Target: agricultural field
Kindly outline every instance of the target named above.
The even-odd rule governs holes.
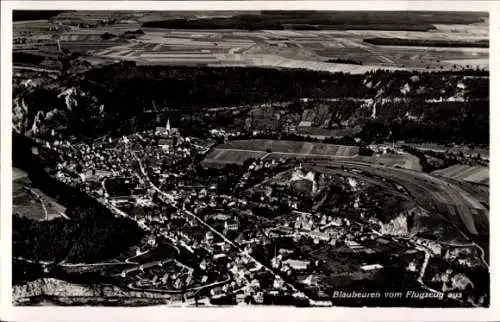
[[[368,156],[357,156],[354,160],[358,161],[376,164],[385,166],[390,167],[397,167],[412,170],[418,171],[422,171],[422,167],[418,158],[412,154],[406,153],[400,154],[391,154]]]
[[[461,152],[464,156],[471,157],[477,157],[478,155],[483,159],[489,159],[489,149],[485,148],[479,148],[475,147],[473,148],[466,146],[447,146],[440,144],[434,144],[430,143],[422,144],[406,143],[402,142],[401,145],[407,146],[423,151],[431,151],[443,153],[456,154],[461,154]]]
[[[486,66],[488,59],[488,48],[452,48],[426,47],[382,46],[364,43],[365,34],[334,31],[233,31],[222,30],[189,32],[180,30],[162,30],[143,28],[145,34],[132,42],[112,47],[107,50],[95,52],[97,56],[123,60],[133,60],[140,64],[158,64],[181,63],[208,64],[218,66],[238,65],[247,66],[260,66],[290,68],[303,68],[333,72],[342,71],[354,73],[362,73],[383,67],[385,69],[425,69],[456,68],[468,65]],[[363,65],[342,63],[330,63],[326,61],[340,58],[359,62]],[[446,36],[435,33],[431,38],[435,40],[446,39]]]
[[[462,181],[466,181],[475,183],[479,183],[489,185],[489,168],[481,166],[455,165],[447,168],[434,171],[432,174],[444,177]]]
[[[359,150],[358,147],[320,143],[302,142],[298,141],[264,140],[257,139],[253,140],[243,140],[231,141],[226,144],[220,145],[209,153],[201,164],[206,167],[221,167],[227,164],[242,164],[247,160],[251,158],[258,159],[258,158],[267,159],[288,159],[292,158],[301,159],[330,160],[338,158],[352,158],[356,156]]]
[[[270,151],[273,153],[288,153],[293,154],[316,155],[343,157],[351,157],[356,156],[359,150],[358,147],[329,144],[294,141],[275,140],[256,139],[252,140],[239,140],[231,141],[218,147],[221,149],[249,150],[258,151]]]
[[[247,160],[251,158],[257,159],[262,157],[266,155],[266,152],[252,151],[243,151],[222,149],[216,148],[209,152],[201,164],[206,167],[222,167],[227,164],[237,164],[241,165]]]
[[[22,217],[25,217],[36,220],[50,220],[61,216],[66,217],[65,214],[66,209],[51,198],[42,193],[39,189],[31,188],[31,182],[24,171],[14,168],[13,171],[13,215],[17,214]]]
[[[470,42],[483,42],[488,40],[488,21],[479,22],[476,16],[465,25],[452,24],[458,21],[445,21],[438,17],[432,18],[441,24],[431,25],[426,17],[414,18],[424,19],[425,24],[391,21],[389,25],[363,25],[358,18],[350,15],[332,13],[331,19],[344,19],[357,20],[350,30],[336,25],[316,30],[297,30],[291,25],[283,30],[212,29],[204,28],[199,29],[159,28],[147,22],[165,19],[185,19],[191,14],[180,12],[110,12],[88,11],[82,12],[66,12],[46,20],[16,21],[14,25],[15,51],[29,50],[44,53],[48,47],[54,47],[56,40],[60,40],[62,47],[73,52],[86,53],[91,60],[95,57],[109,61],[118,60],[134,61],[141,65],[197,65],[220,66],[257,66],[281,68],[302,68],[321,71],[363,73],[379,69],[414,69],[418,70],[455,69],[474,67],[488,68],[488,48],[458,48],[423,46],[390,46],[371,44],[363,41],[368,38],[403,39],[412,39],[419,43],[442,43],[447,41]],[[203,19],[231,17],[234,13],[203,12],[195,15],[196,19]],[[273,14],[266,13],[268,18],[276,18]],[[126,34],[140,30],[138,34]],[[111,38],[102,39],[105,34]],[[352,65],[349,61],[358,62]],[[250,14],[258,16],[258,12]]]

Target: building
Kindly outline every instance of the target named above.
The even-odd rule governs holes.
[[[257,292],[254,296],[253,298],[256,303],[258,304],[262,304],[264,301],[264,296],[263,292]]]
[[[224,224],[224,229],[226,232],[231,231],[237,231],[239,228],[239,222],[236,220],[226,220]]]
[[[212,243],[214,239],[214,235],[213,234],[211,231],[208,231],[205,236],[205,241],[209,244],[211,244]]]
[[[168,151],[168,149],[172,147],[174,144],[174,140],[171,138],[159,138],[158,141],[158,146],[162,148],[163,149]]]
[[[219,254],[214,254],[213,259],[215,260],[224,259],[222,258],[227,258],[227,255],[224,253],[217,253]]]
[[[329,241],[331,237],[329,233],[328,232],[314,231],[311,231],[306,233],[306,234],[315,240]]]
[[[345,242],[346,246],[347,246],[352,249],[360,249],[364,247],[355,241],[353,240],[346,240]]]
[[[170,124],[170,120],[168,119],[165,127],[156,127],[155,130],[155,136],[160,137],[166,137],[177,136],[179,133],[178,128],[171,128]]]
[[[217,287],[213,288],[210,292],[212,296],[212,297],[216,298],[224,296],[224,292],[222,288],[222,287],[218,286],[220,287]]]
[[[273,282],[273,286],[275,289],[279,289],[283,288],[285,283],[284,280],[279,277],[276,277]]]
[[[237,304],[241,304],[244,303],[247,295],[243,293],[240,293],[236,294],[236,300]]]
[[[314,286],[314,287],[318,286],[318,278],[316,276],[312,275],[308,275],[305,279],[301,281],[301,283],[310,286]]]
[[[377,264],[364,265],[360,267],[361,269],[361,270],[365,271],[369,271],[383,268],[383,266],[377,263]]]
[[[283,262],[286,264],[290,266],[293,270],[297,270],[301,271],[306,270],[308,269],[310,265],[310,261],[297,260],[293,259],[289,259]]]

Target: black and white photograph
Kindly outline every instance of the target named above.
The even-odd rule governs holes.
[[[11,208],[11,260],[11,293],[12,306],[66,306],[199,308],[206,307],[325,307],[488,308],[492,304],[490,281],[490,28],[490,12],[466,9],[459,11],[397,10],[388,8],[373,10],[196,10],[98,10],[12,10],[12,91],[9,127],[11,138],[11,204],[2,204]]]

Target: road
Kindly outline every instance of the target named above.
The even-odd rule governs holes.
[[[343,166],[349,168],[354,168],[389,180],[397,183],[405,187],[417,204],[423,208],[432,211],[445,206],[450,214],[457,216],[466,228],[468,232],[468,237],[482,233],[489,233],[483,231],[479,232],[475,224],[475,217],[483,215],[487,216],[489,211],[470,194],[459,187],[446,181],[428,174],[400,168],[392,168],[360,162],[344,160],[339,159],[330,161],[318,161],[302,162],[303,165],[307,163],[314,166],[321,166],[325,167],[334,166]]]
[[[472,195],[455,185],[425,173],[399,168],[390,168],[373,164],[369,164],[355,161],[345,160],[347,157],[341,157],[334,161],[341,165],[354,168],[385,178],[386,178],[403,186],[408,190],[416,202],[425,208],[429,207],[428,203],[430,199],[437,206],[445,204],[451,214],[458,216],[470,234],[477,235],[478,233],[474,224],[474,215],[470,209],[478,209],[484,211],[488,210],[476,200]],[[241,252],[244,253],[241,248],[194,214],[186,209],[183,203],[183,209],[185,213],[199,222]],[[423,284],[422,279],[425,274],[428,261],[430,256],[427,250],[419,276],[419,280],[423,287],[433,292],[438,292]],[[273,270],[267,267],[248,254],[245,254],[274,275],[279,277],[281,276],[275,274]],[[481,259],[486,264],[484,257],[484,250],[474,243],[470,244],[480,248],[482,254]],[[314,162],[315,164],[322,163],[330,166],[332,161],[326,161]],[[152,184],[148,179],[155,190],[162,194],[166,194]],[[262,151],[227,149],[230,150],[239,151],[262,152]],[[281,154],[300,155],[296,153],[283,153]],[[295,286],[288,284],[292,289],[296,290]],[[331,155],[323,155],[325,156],[332,157]]]
[[[293,285],[288,282],[273,270],[255,258],[250,254],[245,251],[238,245],[214,228],[202,219],[190,211],[185,208],[185,204],[183,202],[182,207],[183,212],[193,219],[197,221],[218,236],[223,240],[233,247],[238,250],[240,254],[246,256],[270,273],[284,281],[286,285],[296,292],[301,292]],[[131,151],[134,156],[137,160],[139,164],[140,169],[145,178],[145,181],[148,182],[151,187],[160,194],[167,198],[167,200],[171,201],[173,205],[176,205],[177,203],[170,194],[167,193],[158,188],[149,178],[142,164],[142,162],[133,151]],[[306,298],[310,299],[306,295]]]
[[[462,234],[468,238],[472,235],[484,234],[489,232],[479,231],[475,221],[483,222],[488,220],[489,211],[473,195],[454,184],[442,179],[423,172],[419,172],[401,168],[387,167],[374,164],[350,160],[356,156],[340,156],[316,154],[317,155],[286,152],[273,152],[270,154],[283,155],[305,156],[310,158],[319,157],[327,157],[331,160],[322,160],[304,161],[303,164],[314,164],[327,167],[334,165],[338,166],[343,165],[347,167],[356,168],[375,175],[386,178],[403,186],[411,193],[413,198],[418,204],[424,208],[432,211],[440,209],[444,206],[450,214],[458,217],[463,225],[467,230],[469,234]],[[240,149],[228,149],[222,150],[241,152],[261,153],[264,152],[260,150]],[[463,231],[452,222],[460,233]]]
[[[103,204],[115,214],[124,217],[128,218],[136,222],[139,227],[140,227],[147,232],[151,231],[149,227],[146,225],[136,220],[132,217],[131,217],[126,213],[112,204],[107,200],[105,199],[97,198],[97,200]]]
[[[226,280],[213,282],[209,284],[198,286],[192,288],[177,290],[170,290],[152,289],[137,287],[133,285],[136,283],[129,283],[127,286],[130,290],[152,292],[170,294],[176,294],[196,291],[198,292],[206,288],[209,288],[214,287],[228,283],[231,279],[229,276]]]
[[[452,243],[443,241],[434,241],[441,244],[450,246],[455,247],[473,247],[478,248],[481,254],[480,258],[484,265],[489,269],[489,265],[485,258],[485,253],[484,249],[474,242],[470,243],[460,244],[456,243]]]
[[[13,69],[16,70],[16,69],[21,70],[27,70],[37,72],[55,73],[59,74],[60,72],[59,70],[55,70],[51,69],[34,67],[26,66],[13,66]]]

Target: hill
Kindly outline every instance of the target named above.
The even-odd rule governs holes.
[[[358,127],[362,129],[358,135],[365,140],[384,139],[391,133],[397,140],[450,141],[480,144],[489,142],[489,82],[488,73],[473,70],[456,72],[432,72],[380,71],[357,75],[308,71],[226,67],[136,66],[128,64],[117,64],[58,79],[32,79],[28,84],[22,76],[14,79],[14,128],[19,132],[31,135],[47,135],[53,127],[65,133],[82,137],[123,133],[151,127],[156,122],[164,123],[168,117],[186,135],[205,136],[211,127],[241,128],[251,110],[267,104],[284,103],[275,111],[281,115],[277,126],[283,130],[287,125],[303,126],[299,124],[284,124],[290,115],[310,115],[304,110],[320,111],[325,125],[316,124],[313,117],[309,126],[325,126],[329,129]]]

